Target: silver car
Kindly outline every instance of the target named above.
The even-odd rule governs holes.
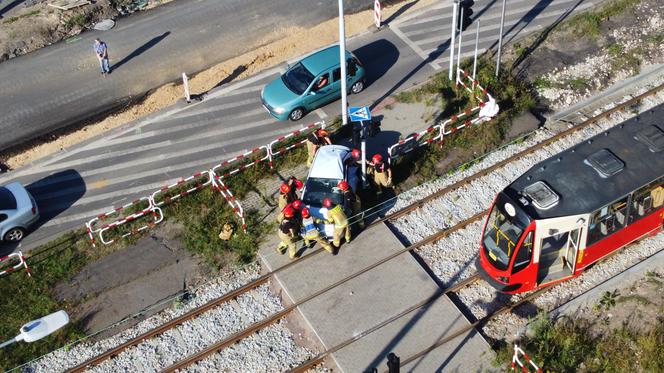
[[[0,187],[0,240],[12,242],[18,242],[24,238],[30,225],[34,224],[40,217],[36,202],[30,193],[18,182],[14,182]]]

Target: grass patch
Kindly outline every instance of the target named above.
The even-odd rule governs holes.
[[[621,296],[617,298],[616,303],[623,303],[634,302],[645,306],[653,304],[650,300],[645,297],[641,295],[635,294],[631,294],[629,295]]]
[[[576,77],[578,78],[571,79],[568,83],[569,87],[575,90],[579,90],[588,88],[588,81],[586,78],[580,77]]]
[[[607,3],[598,10],[585,12],[572,17],[567,24],[567,27],[572,29],[575,34],[581,36],[581,35],[593,38],[599,36],[601,32],[601,25],[612,17],[617,16],[628,10],[633,10],[634,6],[641,2],[638,0],[614,0]]]
[[[546,372],[572,372],[576,371],[595,372],[624,372],[633,371],[660,372],[664,371],[664,319],[659,319],[647,332],[636,331],[626,326],[597,334],[595,322],[580,318],[562,318],[555,320],[542,315],[534,322],[531,336],[525,336],[518,344]],[[498,350],[495,363],[504,368],[510,365],[513,352],[512,346],[505,346]]]
[[[67,30],[69,30],[76,26],[83,28],[87,23],[88,21],[88,16],[85,14],[77,14],[72,16],[65,21],[64,25]]]
[[[623,54],[624,49],[621,44],[617,43],[615,43],[608,46],[607,45],[607,50],[610,55],[614,57],[618,57],[622,52]]]
[[[538,76],[533,83],[534,86],[538,89],[552,88],[554,87],[554,83],[549,79],[545,77],[541,76]]]

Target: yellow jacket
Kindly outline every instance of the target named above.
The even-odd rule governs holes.
[[[348,226],[348,221],[346,216],[340,203],[333,208],[328,211],[328,221],[333,222],[336,228],[342,228]]]

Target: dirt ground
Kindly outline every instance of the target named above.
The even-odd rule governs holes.
[[[248,53],[215,65],[190,78],[189,84],[192,94],[201,94],[213,88],[217,82],[239,70],[244,71],[233,80],[242,79],[295,57],[337,41],[338,37],[338,24],[336,18],[305,30],[294,27],[275,30],[272,35],[265,36],[264,40],[280,40],[273,43],[258,42],[259,47]],[[143,101],[121,112],[112,115],[96,123],[89,124],[79,128],[61,131],[50,136],[33,141],[22,147],[13,149],[4,154],[0,153],[0,161],[12,169],[14,169],[93,137],[99,135],[169,106],[182,98],[182,85],[170,83],[160,87],[151,92]],[[367,10],[362,12],[346,16],[345,21],[347,37],[364,32],[373,27],[372,11]],[[383,7],[383,18],[386,19],[409,1]],[[418,2],[408,10],[412,12],[432,4],[435,0],[423,0]],[[314,33],[318,38],[307,38]]]

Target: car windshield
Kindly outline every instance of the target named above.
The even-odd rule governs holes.
[[[300,96],[310,85],[314,78],[313,74],[304,67],[301,63],[298,63],[292,67],[282,76],[282,80],[288,89],[289,89]]]
[[[489,216],[482,241],[485,253],[491,263],[499,270],[507,270],[511,257],[514,254],[516,245],[525,228],[518,220],[512,221],[500,211],[495,204]]]
[[[0,210],[9,210],[16,209],[17,207],[17,203],[15,198],[11,191],[4,187],[0,187]]]
[[[306,183],[305,188],[305,192],[303,196],[303,200],[304,204],[308,205],[321,206],[324,199],[326,198],[330,198],[334,204],[343,204],[343,195],[341,190],[337,188],[339,180],[322,178],[309,178]]]

